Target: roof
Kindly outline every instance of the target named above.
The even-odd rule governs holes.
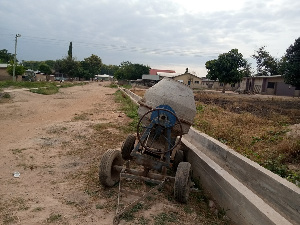
[[[103,74],[105,75],[95,75],[95,77],[102,78],[107,78],[114,77],[109,75]]]
[[[176,72],[172,73],[162,72],[157,72],[157,76],[158,75],[162,77],[166,77],[171,78],[178,76],[183,74],[181,73],[174,73]]]
[[[5,64],[7,63],[3,64],[0,64],[0,68],[7,68],[9,64]]]
[[[166,70],[154,69],[150,69],[149,74],[150,75],[159,75],[158,72],[171,73],[175,73],[175,71],[173,70]]]

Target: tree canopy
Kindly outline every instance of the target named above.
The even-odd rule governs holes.
[[[41,63],[39,66],[39,71],[43,73],[48,75],[52,73],[50,66],[45,63]]]
[[[123,79],[128,80],[132,80],[141,79],[143,74],[149,74],[150,67],[140,64],[134,64],[128,61],[123,61],[125,62],[122,62],[118,69],[115,73],[114,75],[118,80]]]
[[[282,68],[284,79],[286,83],[295,86],[297,90],[300,90],[300,36],[299,38],[295,40],[294,44],[293,44],[287,49],[285,54],[283,58],[283,64]]]
[[[226,84],[233,84],[241,81],[243,77],[248,76],[250,76],[251,72],[250,71],[250,64],[244,59],[242,54],[238,52],[238,49],[233,49],[226,53],[220,54],[217,59],[207,61],[205,65],[208,72],[206,77],[209,79],[213,80],[217,80],[221,83],[224,83],[224,89]],[[225,90],[225,89],[224,90],[223,88],[223,93]]]
[[[15,69],[15,74],[17,78],[19,74],[20,75],[21,75],[25,73],[25,70],[24,66],[16,64]],[[11,64],[7,67],[7,71],[12,77],[13,73],[13,61],[11,61]]]
[[[0,51],[0,63],[8,63],[13,60],[14,57],[15,56],[7,51],[9,50],[3,49],[1,50]]]
[[[256,51],[256,53],[251,56],[252,58],[256,60],[257,66],[257,75],[260,76],[265,76],[278,75],[279,73],[279,61],[273,57],[271,56],[269,52],[264,49],[267,47],[263,46]]]
[[[86,58],[82,61],[81,62],[82,72],[84,73],[84,77],[88,78],[95,78],[93,77],[101,72],[102,62],[101,58],[96,55],[92,54],[90,57]]]

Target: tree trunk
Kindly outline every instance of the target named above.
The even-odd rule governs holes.
[[[225,86],[226,84],[224,82],[223,86],[222,93],[225,93]]]

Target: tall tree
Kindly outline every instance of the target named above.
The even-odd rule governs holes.
[[[242,54],[238,52],[238,49],[233,49],[226,53],[220,54],[217,59],[207,61],[205,65],[208,72],[206,77],[209,79],[213,80],[217,80],[221,83],[223,83],[223,94],[225,91],[225,85],[228,84],[233,84],[241,81],[243,77],[251,75],[250,66],[246,60],[244,59]]]
[[[282,67],[284,79],[286,83],[295,86],[297,90],[300,90],[300,36],[299,38],[295,40],[294,44],[290,45],[291,46],[287,49],[283,59]]]
[[[72,58],[72,43],[71,41],[69,45],[68,56],[70,58]]]
[[[259,48],[251,57],[256,60],[257,66],[257,75],[260,76],[265,76],[278,75],[279,73],[279,71],[278,60],[271,56],[269,52],[264,49],[267,47],[263,46]]]

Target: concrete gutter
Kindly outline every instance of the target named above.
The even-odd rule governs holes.
[[[300,224],[300,188],[277,175],[267,170],[256,163],[241,155],[220,142],[205,134],[198,131],[191,127],[188,134],[184,135],[182,139],[183,149],[186,153],[187,159],[192,165],[194,178],[199,179],[203,188],[218,204],[222,208],[226,211],[226,215],[236,224],[263,224],[261,225],[272,224],[280,225],[289,224]],[[126,89],[119,89],[128,95],[136,104],[142,98]]]

